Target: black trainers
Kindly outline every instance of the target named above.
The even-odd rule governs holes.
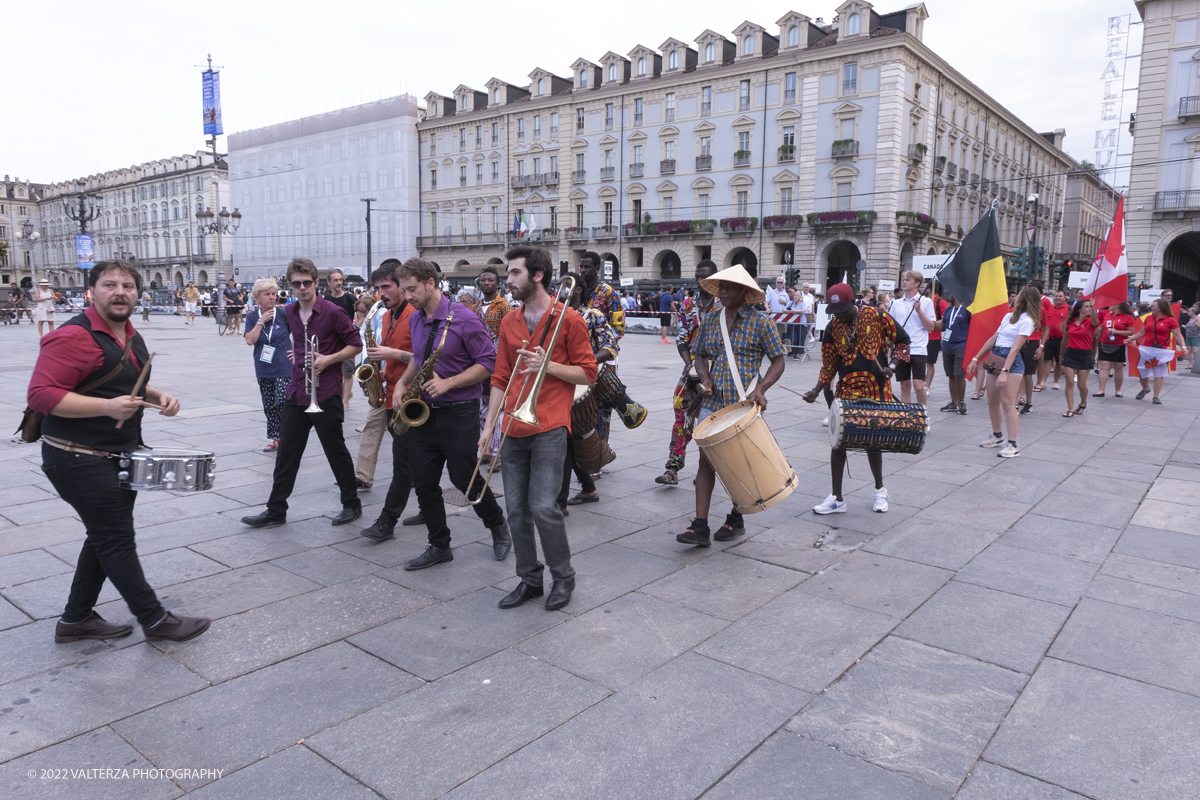
[[[960,415],[967,415],[967,407],[965,403],[959,403],[957,407],[957,413]]]
[[[730,512],[727,516],[725,521],[713,537],[716,541],[728,541],[744,534],[745,530],[742,515],[735,512]]]
[[[1020,409],[1019,414],[1027,414],[1032,412],[1032,402],[1026,402]]]
[[[680,543],[703,547],[707,547],[711,545],[709,528],[706,522],[699,522],[694,520],[691,526],[683,533],[677,535],[676,540]]]
[[[954,412],[958,410],[958,406],[959,405],[952,401],[946,405],[941,408],[940,411],[945,412]]]

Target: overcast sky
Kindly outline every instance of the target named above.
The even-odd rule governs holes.
[[[638,43],[655,48],[670,36],[691,43],[706,27],[728,36],[746,18],[775,32],[775,21],[791,10],[830,21],[838,1],[746,0],[736,3],[695,0],[684,5],[611,0],[577,16],[578,4],[402,2],[263,2],[252,0],[204,5],[129,0],[119,5],[70,0],[56,4],[35,24],[15,23],[6,36],[5,122],[0,127],[0,172],[40,182],[63,180],[202,149],[200,69],[210,51],[221,74],[225,132],[236,132],[400,93],[451,92],[460,82],[479,88],[493,76],[521,85],[536,66],[569,78],[571,63],[581,56],[596,62],[608,50],[626,54]],[[1106,18],[1125,14],[1139,21],[1132,0],[1010,0],[1000,3],[977,0],[929,0],[924,42],[970,80],[1038,131],[1066,128],[1065,150],[1078,159],[1090,158],[1100,113]],[[876,6],[884,14],[909,4],[901,0]],[[1133,28],[1132,49],[1137,52],[1141,25]],[[1136,59],[1127,84],[1137,83]]]

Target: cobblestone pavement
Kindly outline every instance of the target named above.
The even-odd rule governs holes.
[[[1091,398],[1086,415],[1064,420],[1062,392],[1041,392],[1021,425],[1022,457],[1007,461],[976,445],[990,431],[983,401],[970,401],[967,417],[936,412],[948,398],[940,375],[930,402],[934,425],[923,454],[884,457],[892,509],[873,515],[867,461],[854,454],[846,515],[816,518],[810,510],[830,490],[824,410],[775,387],[767,419],[801,479],[790,499],[748,519],[746,537],[704,550],[674,541],[691,518],[695,449],[678,488],[655,485],[667,457],[671,391],[680,367],[675,351],[651,336],[626,337],[620,372],[653,413],[639,430],[613,429],[617,458],[599,482],[602,503],[572,508],[568,523],[579,587],[564,611],[548,612],[535,603],[502,613],[495,602],[514,586],[513,561],[492,561],[487,532],[473,514],[451,516],[456,560],[415,574],[399,567],[424,548],[424,529],[398,527],[396,540],[378,545],[328,521],[339,509],[337,491],[317,441],[310,442],[286,527],[252,532],[237,520],[265,502],[272,468],[249,350],[239,339],[215,337],[212,323],[157,316],[141,326],[156,357],[154,383],[180,396],[185,410],[176,420],[150,415],[144,438],[153,445],[203,448],[218,453],[217,487],[206,493],[141,492],[136,513],[139,547],[147,574],[168,607],[215,618],[210,632],[186,644],[146,644],[139,632],[124,640],[55,645],[52,630],[65,601],[83,527],[42,477],[38,447],[0,442],[0,797],[209,797],[883,798],[1188,798],[1200,787],[1200,379],[1170,377],[1161,407],[1132,398]],[[0,330],[0,418],[16,425],[37,346],[33,325]],[[380,510],[391,469],[385,446],[361,524]],[[782,384],[803,391],[815,383],[816,364],[790,361]],[[367,405],[357,388],[346,430],[353,453]],[[110,586],[99,609],[109,620],[134,621]]]

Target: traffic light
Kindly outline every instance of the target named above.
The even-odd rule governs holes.
[[[1046,264],[1046,251],[1044,247],[1037,246],[1033,248],[1033,262],[1029,271],[1031,273],[1025,277],[1040,275],[1045,268]]]
[[[787,287],[793,287],[797,284],[798,273],[797,268],[790,266],[785,269],[785,279]]]
[[[1068,280],[1073,267],[1073,261],[1070,259],[1064,259],[1060,264],[1059,272],[1056,279],[1060,282],[1063,282]]]
[[[1022,278],[1026,277],[1026,265],[1027,252],[1025,248],[1023,248],[1012,251],[1011,272],[1018,277]]]

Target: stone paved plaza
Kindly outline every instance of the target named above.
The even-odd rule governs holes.
[[[1021,424],[1022,457],[1007,461],[976,445],[990,432],[984,401],[970,401],[967,417],[937,413],[923,454],[884,457],[892,509],[873,515],[867,460],[852,455],[848,514],[819,518],[809,510],[830,491],[824,409],[777,387],[770,392],[769,424],[801,480],[788,500],[747,520],[746,537],[700,550],[675,543],[692,514],[695,449],[678,488],[655,485],[666,456],[678,356],[653,336],[626,336],[620,372],[652,414],[639,430],[613,429],[617,458],[598,483],[602,503],[572,508],[568,523],[579,587],[565,610],[549,613],[536,603],[501,612],[495,602],[515,585],[513,560],[493,561],[487,532],[471,512],[451,516],[455,561],[413,574],[400,565],[424,549],[424,528],[398,528],[396,540],[377,545],[357,535],[381,508],[391,468],[386,445],[359,524],[331,528],[339,494],[313,436],[285,527],[253,532],[237,520],[262,508],[273,472],[249,349],[237,338],[218,339],[211,321],[158,316],[140,326],[155,357],[154,384],[182,398],[179,418],[148,415],[147,442],[216,451],[218,472],[215,490],[202,493],[141,492],[136,513],[139,548],[148,577],[168,608],[215,618],[209,633],[189,643],[149,645],[138,632],[123,640],[56,645],[53,639],[84,530],[41,473],[39,446],[0,442],[0,796],[10,798],[367,798],[664,798],[1031,799],[1200,798],[1200,379],[1169,377],[1163,404],[1093,397],[1085,415],[1065,420],[1062,392],[1042,392]],[[16,426],[36,348],[35,328],[26,324],[0,330],[0,418]],[[818,365],[789,361],[782,384],[803,391],[813,386]],[[109,621],[134,621],[110,585],[98,609]],[[357,389],[346,427],[355,453],[366,404]],[[931,407],[948,400],[940,374]],[[182,770],[223,770],[216,780]]]

